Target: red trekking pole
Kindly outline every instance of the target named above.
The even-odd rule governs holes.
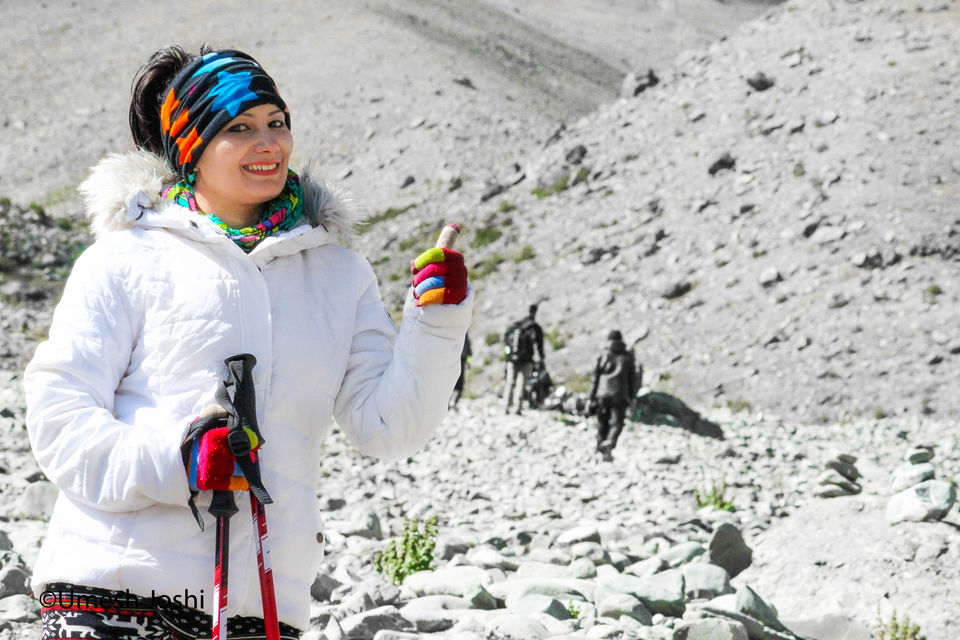
[[[264,441],[257,424],[255,398],[252,373],[256,360],[250,353],[227,358],[229,377],[218,394],[218,400],[230,413],[227,423],[229,430],[227,438],[230,450],[249,486],[250,500],[255,535],[266,640],[279,640],[279,626],[272,572],[269,555],[268,539],[264,504],[273,503],[261,480],[258,454],[253,450],[245,429],[251,430],[261,445]],[[217,534],[215,588],[218,610],[214,620],[214,640],[226,640],[227,572],[228,565],[229,519],[237,510],[232,491],[215,491],[210,510],[217,518]],[[226,495],[219,502],[217,493]]]
[[[208,511],[217,518],[215,557],[214,599],[216,603],[213,619],[213,640],[227,640],[228,567],[229,563],[229,527],[230,517],[238,511],[232,491],[215,490]]]
[[[279,640],[279,626],[269,549],[265,510],[263,505],[251,492],[250,501],[255,535],[262,604],[264,616],[265,632],[267,640]]]

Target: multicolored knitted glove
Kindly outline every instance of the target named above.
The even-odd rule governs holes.
[[[190,487],[193,491],[210,490],[249,490],[248,481],[243,475],[230,448],[228,441],[227,412],[219,405],[210,405],[190,425],[188,436],[181,449]],[[254,432],[247,428],[243,429],[250,441],[251,453],[259,448],[260,444]]]
[[[414,276],[413,280],[414,294],[417,306],[425,306],[433,304],[460,304],[465,298],[467,293],[468,273],[462,253],[452,249],[442,248],[431,248],[421,254],[411,262],[411,272]]]

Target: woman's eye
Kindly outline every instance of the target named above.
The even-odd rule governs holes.
[[[236,124],[232,126],[227,129],[231,132],[242,132],[247,130],[248,126],[245,124],[239,123],[241,124]]]
[[[269,123],[270,128],[281,128],[285,127],[285,121],[283,120],[274,120]]]

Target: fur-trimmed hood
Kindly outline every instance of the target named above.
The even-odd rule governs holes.
[[[163,158],[143,150],[131,152],[110,154],[92,168],[90,176],[80,185],[79,190],[85,201],[87,217],[96,238],[109,231],[137,226],[136,219],[130,216],[131,202],[142,208],[162,214],[168,206],[178,206],[161,199],[160,194],[164,187],[177,182],[177,177]],[[330,233],[344,239],[354,235],[354,225],[359,222],[359,217],[349,198],[336,189],[311,177],[311,163],[307,163],[298,170],[303,188],[304,215],[313,227],[322,226]]]

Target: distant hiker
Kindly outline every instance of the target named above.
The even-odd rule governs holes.
[[[213,490],[250,499],[241,477],[233,476],[236,448],[258,449],[261,480],[275,502],[269,508],[272,570],[282,638],[295,638],[310,625],[310,588],[324,555],[317,488],[331,418],[363,454],[392,459],[409,457],[431,437],[445,415],[473,302],[461,253],[433,247],[413,261],[413,289],[398,332],[383,305],[375,274],[368,261],[339,242],[350,235],[357,218],[343,199],[307,173],[289,169],[293,144],[289,112],[272,79],[255,60],[242,52],[202,50],[198,56],[172,45],[154,53],[135,76],[128,120],[137,151],[107,156],[80,187],[96,240],[76,261],[53,317],[48,340],[39,345],[24,375],[29,440],[42,472],[60,491],[32,577],[32,593],[69,593],[102,606],[83,609],[41,597],[42,638],[69,637],[101,638],[154,637],[209,637],[214,606],[215,523],[206,508]],[[205,409],[219,410],[217,392],[226,376],[225,358],[238,354],[255,355],[256,415],[266,441],[235,439],[180,451],[188,428]],[[264,624],[252,518],[232,518],[228,608],[230,637],[264,638]],[[202,531],[187,502],[196,491]],[[199,475],[198,468],[228,471]]]
[[[627,410],[637,390],[637,378],[633,353],[626,348],[620,331],[612,330],[608,335],[607,351],[598,358],[594,372],[591,390],[589,395],[591,411],[595,413],[598,420],[597,449],[607,461],[612,460],[612,451],[615,447],[624,425]]]
[[[533,371],[535,356],[540,364],[544,363],[543,332],[541,326],[534,320],[539,306],[533,303],[528,310],[528,316],[512,324],[504,334],[506,363],[504,396],[505,400],[505,413],[509,413],[513,402],[514,391],[519,385],[516,414],[521,414],[522,403],[524,394],[524,386]]]
[[[456,408],[463,391],[466,369],[472,355],[472,351],[470,343],[469,336],[465,335],[463,347],[461,352],[460,367],[460,374],[454,386],[454,391],[449,408]]]

